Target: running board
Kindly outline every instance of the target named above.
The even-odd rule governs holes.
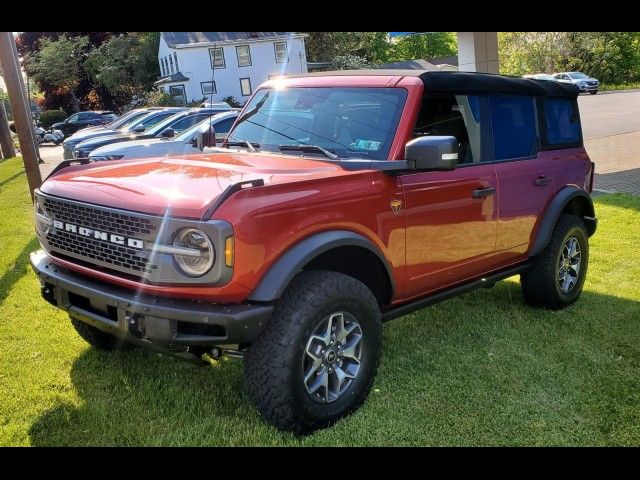
[[[489,288],[499,281],[520,273],[532,264],[528,261],[516,266],[470,282],[447,289],[410,303],[399,306],[382,314],[382,321],[386,322],[397,318],[456,296],[469,292],[478,288]]]

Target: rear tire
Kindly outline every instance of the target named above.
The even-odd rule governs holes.
[[[88,343],[97,349],[105,351],[126,350],[133,348],[133,345],[123,340],[102,331],[86,323],[72,317],[70,317],[71,323],[79,335]]]
[[[566,307],[577,300],[581,293],[586,276],[589,256],[588,236],[582,219],[576,215],[562,214],[555,226],[548,244],[541,254],[534,258],[533,265],[521,274],[521,283],[524,300],[531,306],[559,309]]]
[[[245,357],[245,375],[248,391],[260,414],[279,429],[304,434],[329,425],[357,408],[366,398],[371,388],[378,365],[382,339],[381,313],[374,294],[363,284],[350,276],[330,271],[304,271],[296,277],[275,306],[273,314],[261,335],[250,347]]]

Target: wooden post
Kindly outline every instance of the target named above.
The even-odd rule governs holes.
[[[4,79],[8,92],[20,145],[21,152],[31,195],[33,201],[33,191],[41,185],[42,179],[39,167],[39,154],[30,109],[27,103],[23,78],[21,72],[16,45],[12,32],[0,32],[0,65],[3,71]]]
[[[14,157],[16,153],[13,142],[11,136],[11,132],[8,125],[8,120],[3,100],[0,100],[0,148],[2,155],[3,159]]]

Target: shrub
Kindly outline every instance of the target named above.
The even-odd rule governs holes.
[[[232,96],[229,96],[225,98],[224,97],[223,101],[230,105],[233,108],[238,108],[242,106],[243,105]]]
[[[146,106],[165,106],[169,107],[174,106],[180,106],[173,97],[165,92],[162,92],[157,90],[153,90],[146,95],[146,101],[144,102]]]
[[[187,103],[186,106],[189,107],[199,107],[203,104],[202,103],[206,101],[207,97],[205,96],[198,100],[192,100],[192,101]]]
[[[42,112],[39,118],[39,122],[43,129],[48,129],[55,123],[63,121],[69,116],[62,110],[48,110],[43,112]]]

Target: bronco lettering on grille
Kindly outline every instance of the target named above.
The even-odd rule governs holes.
[[[76,234],[119,245],[125,245],[131,248],[140,249],[144,249],[144,243],[142,239],[130,238],[97,230],[79,226],[70,223],[54,220],[53,223],[53,227],[59,230],[65,231]]]

